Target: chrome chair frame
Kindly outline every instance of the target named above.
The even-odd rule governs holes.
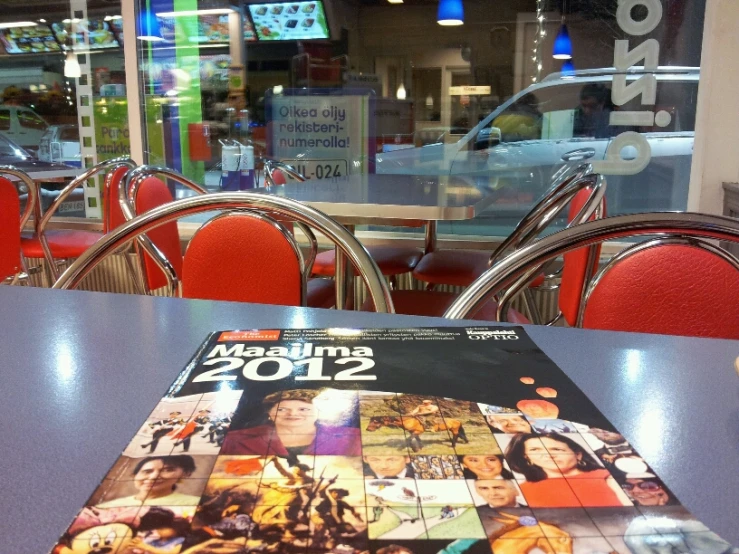
[[[36,222],[38,222],[40,206],[38,186],[28,174],[10,165],[0,166],[0,175],[9,175],[15,177],[25,185],[27,194],[26,205],[20,217],[19,224],[19,232],[22,232],[33,214]],[[3,281],[13,285],[22,280],[27,282],[30,277],[30,273],[21,252],[20,259],[21,271],[10,277],[3,278]]]
[[[291,177],[302,182],[307,180],[305,176],[298,172],[297,169],[290,165],[274,159],[264,158],[263,160],[265,179],[265,186],[276,186],[273,176],[275,170],[283,171]]]
[[[462,319],[474,315],[482,306],[488,297],[514,284],[529,271],[565,253],[608,240],[616,240],[634,236],[657,235],[657,240],[664,240],[671,236],[739,242],[739,221],[733,218],[695,213],[668,213],[634,214],[611,217],[574,226],[543,238],[512,253],[490,268],[462,293],[443,316],[452,319]],[[588,300],[592,285],[585,294]]]
[[[251,192],[209,194],[178,200],[158,207],[135,218],[104,236],[101,240],[70,265],[52,287],[56,289],[72,289],[103,259],[128,241],[136,238],[150,230],[183,217],[209,211],[242,209],[273,212],[304,224],[319,231],[335,243],[362,277],[378,312],[394,313],[390,291],[379,269],[364,247],[348,230],[327,215],[313,208],[289,199]],[[130,207],[126,202],[121,208],[130,212]]]
[[[54,200],[46,211],[36,223],[35,232],[39,239],[47,263],[54,280],[58,279],[59,273],[57,262],[53,257],[48,241],[45,235],[46,227],[53,216],[61,205],[71,193],[75,189],[87,181],[103,171],[116,169],[122,165],[132,168],[136,167],[136,163],[128,157],[120,157],[101,162],[81,174],[68,183]],[[41,214],[40,201],[38,214]]]
[[[581,190],[589,186],[593,186],[593,192],[568,227],[587,221],[592,216],[601,217],[605,209],[604,197],[607,185],[605,177],[594,173],[590,163],[575,165],[565,165],[555,173],[552,180],[554,184],[519,223],[511,234],[493,252],[487,266],[491,267],[509,251],[514,251],[531,242],[544,230]],[[498,321],[504,321],[512,301],[518,294],[523,293],[525,305],[533,323],[542,324],[541,317],[531,290],[527,286],[540,272],[547,268],[541,267],[533,269],[503,293],[498,304]],[[592,269],[588,266],[585,283],[581,292],[581,301],[584,296],[587,283],[592,277]],[[594,264],[595,248],[589,251],[589,263]],[[560,313],[546,324],[551,325],[561,317]],[[555,276],[548,274],[547,279]]]
[[[119,188],[119,201],[125,219],[129,221],[136,217],[136,202],[141,183],[148,177],[154,175],[162,175],[201,195],[208,194],[207,190],[178,172],[162,166],[142,165],[128,173],[124,186]],[[141,278],[139,286],[148,296],[152,293],[145,275],[145,258],[148,254],[165,276],[167,283],[167,291],[169,296],[179,296],[181,284],[173,266],[161,250],[145,234],[138,237],[134,244],[134,248],[137,256]]]
[[[165,167],[144,165],[137,168],[127,176],[125,190],[119,190],[119,199],[125,219],[130,220],[137,215],[135,207],[137,197],[141,184],[146,177],[157,174],[165,176],[199,194],[209,194],[205,188],[184,176],[180,173]],[[137,241],[137,252],[142,280],[139,286],[147,295],[152,293],[144,276],[144,251],[149,255],[163,272],[167,280],[167,288],[170,296],[178,295],[180,286],[179,279],[172,265],[166,257],[146,235],[142,235]],[[309,252],[302,265],[309,276],[318,251],[318,242],[313,232],[304,224],[296,221],[295,224],[307,238],[309,242]],[[306,180],[300,174],[296,173],[301,179]]]

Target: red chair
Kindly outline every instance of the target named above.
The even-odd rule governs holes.
[[[170,222],[152,230],[139,239],[138,251],[145,278],[144,285],[147,294],[166,285],[171,296],[178,295],[178,282],[184,277],[183,258],[180,235],[176,222]],[[128,180],[128,202],[134,205],[133,214],[141,214],[163,205],[170,203],[174,200],[169,189],[162,180],[152,174],[158,173],[165,175],[199,194],[207,194],[206,190],[179,174],[163,168],[144,166],[132,172]],[[321,279],[310,279],[307,283],[307,306],[328,309],[335,304],[333,281]],[[317,249],[314,245],[308,260],[311,263]],[[315,244],[315,239],[311,232],[303,230],[309,238]]]
[[[385,276],[391,276],[391,281],[394,285],[394,278],[398,275],[412,271],[424,255],[418,247],[367,246],[367,249]],[[285,173],[299,181],[305,181],[306,178],[289,165],[273,160],[265,160],[264,164],[265,170],[265,182],[266,186],[281,185],[286,183]],[[331,278],[335,277],[335,250],[327,250],[317,254],[313,267],[313,275]]]
[[[26,203],[21,214],[21,203],[18,190],[15,184],[7,178],[0,176],[0,283],[15,284],[22,280],[27,282],[28,276],[28,270],[21,255],[21,231],[29,220],[37,204],[38,198],[38,191],[35,182],[24,172],[8,167],[2,167],[0,172],[18,178],[25,186]]]
[[[76,258],[101,238],[104,233],[93,231],[62,229],[46,230],[47,225],[56,212],[72,191],[100,173],[107,170],[128,169],[135,167],[135,163],[127,158],[117,158],[102,162],[89,169],[65,186],[43,215],[36,222],[35,232],[31,234],[24,234],[21,239],[21,244],[23,255],[28,258],[44,258],[49,266],[49,270],[54,280],[59,277],[58,264],[64,260]],[[38,213],[42,213],[39,204]],[[123,174],[119,172],[119,179]]]
[[[739,241],[739,221],[733,218],[690,213],[655,213],[617,216],[577,225],[546,237],[513,253],[490,269],[465,291],[444,316],[454,319],[467,318],[483,305],[487,298],[512,284],[547,260],[608,240],[617,240],[637,236],[658,236],[629,247],[614,257],[593,279],[588,287],[580,313],[582,328],[739,339],[739,259],[709,240]]]
[[[157,228],[174,222],[181,217],[218,210],[227,210],[233,212],[215,218],[197,233],[183,263],[183,289],[188,296],[276,303],[305,303],[304,286],[309,267],[289,231],[265,213],[274,213],[316,229],[337,245],[348,260],[355,264],[380,312],[387,313],[393,310],[390,292],[377,266],[357,239],[337,222],[319,211],[291,200],[258,193],[240,192],[209,194],[174,201],[138,216],[105,236],[71,265],[53,286],[58,289],[74,288],[102,260],[120,249],[123,245]],[[146,178],[146,168],[138,168],[139,176]],[[170,178],[182,178],[172,171],[165,173]],[[127,214],[131,207],[126,206],[123,212]],[[218,275],[221,271],[232,275]],[[262,239],[270,244],[261,244]]]
[[[416,280],[428,283],[428,289],[432,290],[436,285],[468,286],[493,264],[500,255],[518,246],[523,235],[531,230],[531,225],[535,225],[538,218],[543,216],[560,194],[567,191],[568,184],[578,176],[583,177],[591,172],[588,165],[564,166],[552,177],[552,185],[542,198],[522,220],[512,234],[492,253],[484,251],[463,249],[451,250],[436,250],[426,253],[413,271],[413,276]],[[540,276],[531,286],[535,287],[544,283],[544,276]]]
[[[564,208],[570,205],[568,225],[580,223],[590,218],[598,218],[605,212],[604,199],[606,184],[604,177],[591,173],[591,166],[586,164],[560,173],[558,181],[545,196],[522,220],[492,255],[491,259],[497,262],[509,250],[516,250],[536,239],[551,223]],[[491,299],[475,315],[474,319],[494,320],[499,319],[520,323],[542,323],[530,289],[543,283],[545,277],[541,270],[526,275],[501,295],[500,302]],[[412,315],[442,316],[457,298],[458,294],[433,290],[415,291],[393,291],[393,300],[397,312]],[[587,273],[584,260],[579,266],[572,257],[569,264],[568,276],[561,278],[568,295],[579,289],[581,297],[584,293],[583,285],[592,275],[592,271]],[[525,304],[533,318],[531,322],[519,312],[509,308],[511,302],[520,292],[524,293]],[[597,267],[599,249],[597,254],[585,252],[585,257],[594,256],[594,263],[587,267]],[[578,296],[578,304],[570,303],[576,314],[579,304]],[[558,316],[547,324],[554,324]]]

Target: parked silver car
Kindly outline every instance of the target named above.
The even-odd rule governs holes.
[[[377,173],[487,175],[493,178],[493,186],[499,190],[500,202],[525,207],[548,187],[551,175],[565,162],[603,160],[609,143],[620,133],[626,130],[639,132],[649,141],[652,154],[651,162],[643,172],[629,176],[609,176],[608,181],[608,208],[610,213],[627,213],[664,210],[685,210],[694,137],[699,68],[663,67],[651,73],[657,77],[657,97],[654,111],[667,111],[671,116],[669,125],[662,127],[612,127],[608,120],[612,111],[643,110],[638,98],[618,107],[610,103],[614,69],[576,71],[574,75],[554,74],[518,93],[491,113],[458,142],[451,144],[435,144],[378,154]],[[644,73],[630,70],[626,81],[637,80]],[[631,155],[628,150],[622,153],[626,159]],[[500,209],[494,205],[490,212]]]

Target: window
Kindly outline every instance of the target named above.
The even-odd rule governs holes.
[[[48,162],[62,163],[75,167],[94,164],[109,158],[129,154],[125,65],[122,45],[121,0],[34,0],[33,5],[0,6],[0,132],[39,161],[33,168],[44,188],[41,195],[44,211],[49,206],[64,183],[59,181],[57,174],[44,180],[44,172],[58,173],[59,169],[46,166]],[[101,180],[90,180],[84,189],[75,190],[61,206],[58,215],[101,218],[99,195]],[[65,62],[68,49],[76,51],[81,73],[79,78],[70,77]],[[89,134],[96,138],[80,145],[77,127],[79,121],[89,121]],[[20,27],[17,22],[29,22]]]
[[[27,129],[42,130],[46,130],[47,126],[46,122],[33,112],[23,110],[19,110],[17,113],[18,120],[21,127]]]
[[[168,163],[213,192],[240,186],[222,169],[229,166],[222,143],[250,142],[257,154],[296,164],[312,178],[320,178],[313,169],[320,159],[342,171],[467,176],[495,191],[495,202],[477,219],[443,224],[440,232],[486,236],[507,234],[551,183],[551,176],[565,163],[604,161],[617,135],[630,130],[642,134],[651,148],[652,162],[637,175],[608,175],[608,211],[612,214],[685,209],[692,152],[705,0],[663,0],[660,18],[647,34],[631,35],[617,17],[618,1],[464,0],[464,23],[454,28],[438,25],[434,5],[391,4],[378,1],[321,0],[312,7],[325,15],[320,24],[328,39],[319,41],[291,38],[294,26],[281,28],[279,6],[265,28],[249,31],[250,13],[243,22],[248,58],[224,44],[224,20],[187,13],[163,22],[163,41],[139,43],[139,64],[143,79],[146,146],[150,163]],[[659,70],[645,73],[638,59],[626,73],[627,92],[622,91],[613,70],[616,41],[628,40],[630,50],[653,38]],[[334,123],[318,109],[304,113],[296,107],[320,107],[324,101],[345,107],[342,129],[357,129],[357,133],[319,142],[322,125],[329,139]],[[573,58],[566,64],[553,57],[554,40],[566,18]],[[228,67],[243,62],[245,87],[229,85]],[[619,112],[650,112],[636,125],[620,124]],[[648,98],[636,82],[644,77],[656,83],[656,102]],[[632,17],[642,21],[647,7],[636,8]],[[319,125],[303,133],[295,123]],[[140,0],[142,10],[150,3]]]
[[[0,131],[9,130],[11,129],[10,111],[6,109],[0,109]]]

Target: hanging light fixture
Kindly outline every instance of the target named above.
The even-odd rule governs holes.
[[[439,3],[437,13],[437,24],[444,26],[456,26],[463,25],[464,21],[464,12],[462,0],[439,0]]]
[[[401,81],[396,93],[396,98],[400,100],[405,100],[407,96],[407,92],[405,88],[404,83]]]
[[[564,78],[573,78],[575,74],[575,67],[571,59],[565,61],[562,65],[561,72]]]
[[[139,24],[140,24],[139,29],[140,34],[136,37],[141,41],[156,42],[163,41],[164,39],[161,34],[161,30],[158,19],[154,13],[148,9],[144,9],[141,13]]]
[[[564,0],[563,1],[561,22],[561,26],[557,35],[555,38],[553,52],[553,58],[560,60],[567,60],[571,59],[573,54],[572,47],[572,43],[567,26],[565,22],[566,4]]]
[[[73,23],[72,25],[72,29],[68,36],[65,46],[67,50],[64,66],[64,76],[67,78],[81,78],[81,69],[75,49],[75,42],[76,30]]]
[[[64,66],[64,76],[68,78],[81,78],[81,67],[78,60],[77,55],[71,48],[67,52],[65,61]]]

